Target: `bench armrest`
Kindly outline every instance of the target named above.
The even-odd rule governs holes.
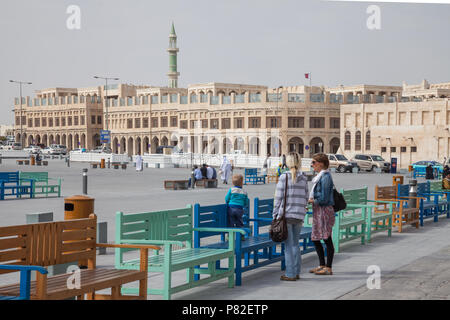
[[[97,242],[96,247],[105,248],[123,248],[142,249],[146,249],[161,250],[161,248],[157,246],[151,245],[143,245],[123,244],[110,244],[98,243]]]
[[[349,204],[347,203],[346,207],[349,208],[372,208],[377,206],[373,204]]]
[[[0,265],[0,269],[5,270],[27,271],[36,271],[42,274],[48,274],[48,272],[46,268],[39,266],[30,266],[12,265]]]
[[[251,218],[253,219],[248,219],[248,221],[257,221],[270,222],[274,220],[271,218]]]
[[[198,228],[193,228],[193,231],[204,232],[221,232],[226,233],[224,232],[231,233],[238,233],[238,232],[244,235],[246,234],[246,231],[244,229],[238,228],[215,228],[202,227]]]
[[[184,243],[180,241],[166,240],[155,240],[129,239],[120,240],[121,244],[131,244],[129,245],[135,244],[154,245],[169,245],[167,244],[174,245],[178,245],[182,246],[186,245]],[[154,249],[157,250],[161,250],[159,249]]]
[[[230,250],[234,251],[235,249],[234,233],[240,233],[244,235],[246,234],[246,231],[242,229],[238,228],[210,228],[207,227],[203,228],[193,228],[193,231],[204,232],[218,232],[229,233],[229,250]]]

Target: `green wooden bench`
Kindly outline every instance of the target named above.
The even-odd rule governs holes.
[[[125,214],[117,211],[116,218],[116,241],[120,244],[156,244],[164,248],[148,258],[148,271],[164,273],[164,284],[163,289],[148,288],[148,295],[162,295],[165,300],[170,300],[172,294],[228,277],[228,287],[232,288],[234,284],[234,265],[235,237],[233,233],[240,232],[240,230],[221,228],[193,228],[193,214],[192,205],[185,208],[155,212]],[[213,249],[209,248],[193,248],[193,231],[228,233],[229,243],[228,248]],[[116,249],[115,258],[115,266],[119,269],[139,269],[140,264],[139,259],[124,260],[124,253],[133,249]],[[172,287],[172,273],[180,270],[186,270],[187,279],[186,283]],[[123,288],[121,292],[128,293],[138,292],[138,288]],[[221,259],[228,259],[228,267],[217,267]],[[195,274],[204,275],[210,275],[197,280],[193,279]],[[206,268],[195,268],[207,264]]]
[[[377,210],[382,201],[367,200],[367,187],[358,189],[346,190],[340,189],[347,203],[347,208],[358,208],[364,207],[366,211],[366,240],[370,243],[372,234],[387,231],[389,236],[391,236],[392,230],[392,222],[393,206],[391,202],[386,202],[387,210]]]
[[[335,223],[332,232],[332,238],[336,253],[340,252],[340,248],[343,243],[349,241],[360,238],[361,240],[361,244],[365,244],[366,230],[366,207],[361,205],[353,205],[351,206],[347,205],[347,208],[335,213]],[[305,216],[304,223],[304,227],[312,227],[313,219],[312,205],[308,205],[307,215]]]
[[[30,179],[34,181],[33,192],[33,199],[36,195],[43,194],[47,197],[51,194],[56,194],[59,198],[61,195],[61,178],[54,179],[48,177],[48,172],[20,172],[20,182],[22,185],[22,181],[29,181]],[[51,183],[51,181],[56,181],[56,183]]]

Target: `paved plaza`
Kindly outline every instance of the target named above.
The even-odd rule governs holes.
[[[324,277],[311,274],[307,271],[318,264],[316,253],[303,254],[301,280],[294,282],[281,282],[279,278],[281,274],[279,262],[274,264],[244,273],[242,286],[229,289],[225,279],[173,295],[173,299],[355,299],[448,299],[450,291],[448,280],[450,275],[450,220],[443,217],[437,222],[425,221],[425,227],[417,229],[408,226],[401,235],[395,231],[390,238],[384,233],[376,234],[371,242],[363,246],[357,240],[344,244],[341,252],[336,254],[333,267],[334,276]],[[95,198],[95,212],[100,222],[104,221],[108,222],[108,242],[114,242],[115,212],[142,212],[178,208],[197,203],[207,205],[223,203],[225,195],[230,185],[219,184],[217,189],[201,189],[173,191],[164,190],[163,181],[169,179],[187,179],[190,175],[190,170],[186,168],[168,169],[146,169],[142,172],[137,172],[130,165],[127,170],[103,169],[89,169],[88,195]],[[69,169],[63,160],[49,160],[49,167],[16,166],[15,160],[3,160],[0,171],[49,171],[49,177],[63,177],[61,198],[51,198],[8,200],[0,202],[0,226],[25,224],[25,214],[39,212],[53,212],[55,221],[64,219],[64,197],[82,194],[82,169],[90,167],[85,163],[71,163]],[[373,199],[374,185],[392,185],[392,175],[371,173],[355,174],[332,174],[337,188],[348,189],[369,186],[369,198]],[[265,198],[273,198],[276,184],[244,186],[251,200],[256,197]],[[381,290],[366,290],[367,268],[371,265],[379,266],[381,270]],[[114,251],[109,249],[107,255],[98,256],[97,263],[99,267],[112,267],[114,263]],[[151,274],[148,281],[151,287],[162,287],[163,276]],[[178,272],[174,274],[174,285],[185,281],[185,273]],[[0,285],[16,281],[12,276],[0,276]],[[149,299],[161,299],[158,295]],[[243,172],[239,168],[234,172]]]

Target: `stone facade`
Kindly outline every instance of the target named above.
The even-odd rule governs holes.
[[[450,83],[430,85],[425,80],[420,86],[410,86],[404,85],[401,97],[392,102],[378,103],[346,104],[342,105],[340,114],[341,122],[341,148],[347,157],[353,157],[356,153],[369,154],[377,154],[389,161],[393,157],[397,158],[398,167],[405,168],[416,161],[427,160],[435,160],[440,162],[449,157],[450,147],[450,111],[449,107],[450,89]]]

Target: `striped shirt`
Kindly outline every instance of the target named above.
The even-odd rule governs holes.
[[[286,199],[286,218],[304,220],[309,192],[308,189],[307,177],[301,172],[297,172],[297,178],[295,183],[293,183],[290,171],[285,173],[281,175],[277,184],[274,201],[273,214],[273,218],[278,218],[283,214],[284,198],[286,178],[288,177],[288,190]]]

